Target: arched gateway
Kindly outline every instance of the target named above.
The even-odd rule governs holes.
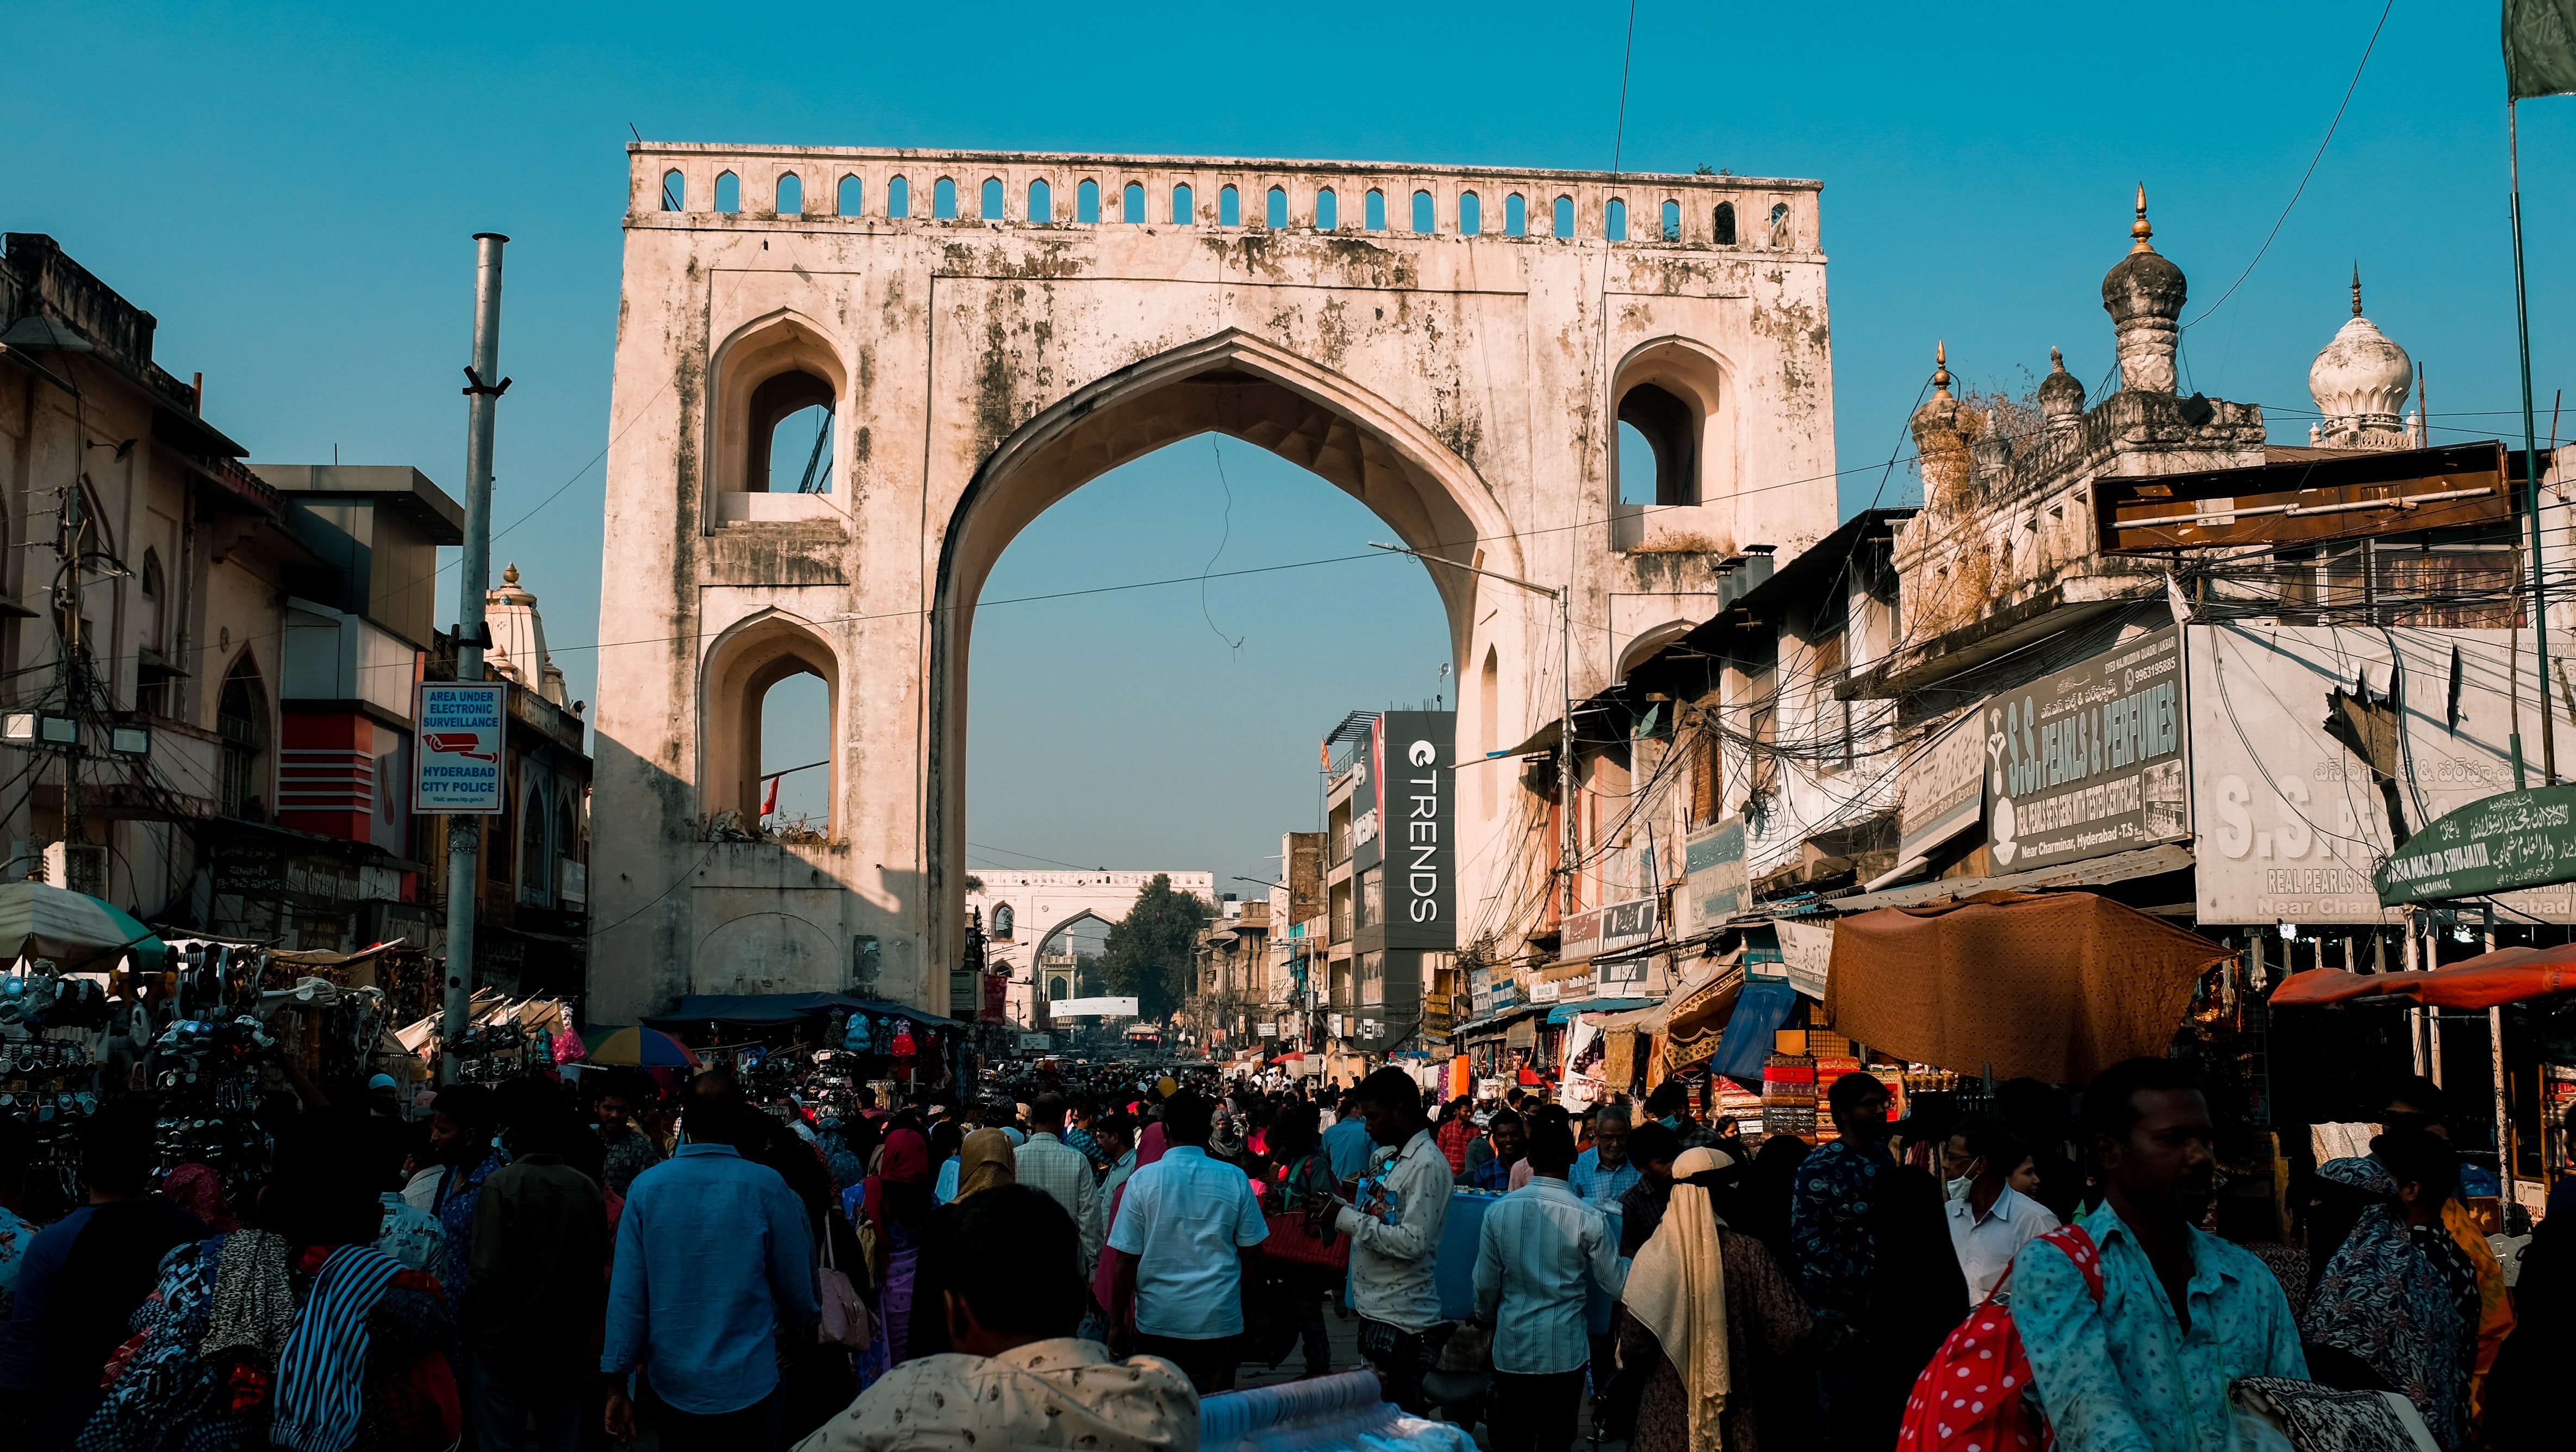
[[[1638,639],[1704,616],[1717,562],[1744,544],[1795,552],[1835,524],[1830,366],[1817,182],[1207,159],[644,144],[633,147],[608,481],[591,913],[593,1017],[626,1022],[688,991],[841,988],[944,1010],[962,935],[967,661],[977,593],[1010,540],[1046,507],[1113,466],[1211,429],[1268,448],[1365,501],[1408,548],[1572,591],[1574,693],[1600,689]],[[1465,571],[1432,567],[1461,672],[1461,760],[1510,749],[1559,712],[1565,689],[1553,602]],[[837,743],[827,827],[770,841],[745,814],[758,800],[757,693],[789,671],[823,679]],[[1480,900],[1523,844],[1500,839],[1513,815],[1487,809],[1461,824],[1459,902]],[[1657,478],[1617,479],[1618,420],[1647,436]],[[1722,220],[1747,209],[1782,221],[1741,243]]]

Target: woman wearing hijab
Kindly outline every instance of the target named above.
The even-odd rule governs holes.
[[[2446,1143],[2424,1130],[2400,1130],[2374,1138],[2369,1157],[2331,1161],[2319,1167],[2318,1175],[2371,1196],[2312,1288],[2301,1327],[2313,1378],[2346,1389],[2399,1391],[2416,1404],[2436,1442],[2447,1450],[2464,1447],[2468,1438],[2469,1379],[2476,1351],[2477,1299],[2475,1266],[2441,1225],[2441,1206],[2457,1187],[2457,1159]]]
[[[1016,1183],[1014,1147],[1000,1130],[986,1128],[965,1137],[959,1153],[958,1190],[953,1200],[932,1210],[922,1232],[925,1247],[944,1243],[932,1230],[944,1217],[955,1217],[959,1205],[981,1193]],[[917,1257],[910,1289],[909,1335],[904,1340],[903,1360],[952,1351],[945,1311],[944,1293],[959,1281],[952,1266],[927,1247]]]
[[[1646,1370],[1631,1441],[1632,1452],[1776,1452],[1809,1441],[1814,1409],[1799,1394],[1813,1379],[1799,1375],[1791,1358],[1811,1335],[1815,1322],[1791,1280],[1761,1241],[1728,1227],[1717,1206],[1732,1160],[1720,1151],[1694,1147],[1674,1160],[1672,1197],[1653,1237],[1642,1247],[1629,1272],[1617,1331],[1623,1364]]]
[[[931,1207],[929,1156],[926,1143],[919,1131],[907,1126],[890,1131],[878,1159],[878,1171],[863,1184],[864,1211],[874,1229],[881,1264],[878,1283],[882,1288],[880,1310],[885,1322],[890,1366],[907,1359],[919,1251]]]

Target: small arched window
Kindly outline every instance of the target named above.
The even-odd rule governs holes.
[[[716,180],[714,192],[714,210],[720,214],[738,214],[740,210],[740,182],[735,173],[729,170],[720,174]]]
[[[801,179],[793,172],[781,174],[777,180],[774,197],[774,211],[781,217],[802,215],[802,196]]]
[[[580,864],[587,859],[580,838],[572,793],[568,790],[557,793],[551,842],[552,870],[548,887],[558,905],[569,908],[581,905],[587,893],[568,893],[566,879],[574,875],[564,871],[564,864]]]
[[[269,718],[267,697],[252,657],[245,651],[228,674],[219,696],[217,723],[222,752],[218,803],[223,816],[259,821],[267,820]]]
[[[1015,926],[1015,913],[1011,903],[998,903],[993,910],[991,936],[1000,940],[1008,940],[1013,937]]]
[[[981,188],[980,211],[982,220],[998,222],[1005,219],[1005,190],[1002,181],[997,177],[986,178]]]
[[[954,220],[958,214],[958,200],[956,184],[952,178],[941,176],[934,182],[933,220]]]
[[[862,180],[852,173],[843,177],[839,182],[836,209],[838,214],[845,217],[857,217],[863,214],[864,189]]]
[[[1527,232],[1526,202],[1522,194],[1516,192],[1507,195],[1505,202],[1504,229],[1505,235],[1513,237],[1525,237]]]
[[[1194,225],[1195,220],[1194,190],[1188,183],[1174,185],[1171,197],[1170,222],[1176,226]]]
[[[1386,200],[1382,189],[1371,188],[1364,200],[1364,222],[1368,231],[1383,231],[1387,229]]]
[[[1412,230],[1418,234],[1428,234],[1436,231],[1436,216],[1434,199],[1427,190],[1415,190],[1412,199]]]
[[[1046,225],[1052,223],[1052,208],[1051,185],[1046,179],[1041,178],[1030,182],[1027,193],[1027,219],[1031,224]]]
[[[679,170],[667,170],[662,179],[661,206],[663,211],[676,213],[685,210],[686,182],[684,175]]]
[[[1461,235],[1476,236],[1482,234],[1481,201],[1474,191],[1461,192],[1458,203],[1458,222]]]
[[[1100,185],[1096,180],[1086,179],[1079,183],[1077,190],[1077,223],[1086,225],[1097,224],[1100,220],[1101,192]]]
[[[1234,185],[1228,184],[1221,188],[1218,201],[1218,220],[1220,226],[1231,227],[1241,226],[1240,193]]]
[[[889,179],[887,186],[887,218],[892,219],[909,219],[909,184],[905,177],[898,175]]]
[[[548,794],[538,784],[530,788],[522,805],[519,841],[519,900],[524,904],[543,907],[550,905],[551,854],[548,850],[548,831],[553,814]]]
[[[1627,212],[1623,199],[1613,198],[1607,203],[1604,221],[1604,235],[1608,240],[1623,241],[1627,239]]]
[[[1273,186],[1268,190],[1265,200],[1265,221],[1267,226],[1276,229],[1283,229],[1289,225],[1288,199],[1283,187]]]
[[[1320,229],[1331,230],[1338,228],[1338,198],[1332,187],[1320,188],[1316,197],[1315,225]]]
[[[1770,224],[1769,246],[1774,250],[1788,250],[1793,242],[1792,230],[1789,220],[1789,208],[1784,202],[1772,206],[1769,216]]]
[[[1131,182],[1124,187],[1122,194],[1122,221],[1136,225],[1143,225],[1149,221],[1146,211],[1145,192],[1141,182]]]
[[[1677,242],[1681,240],[1681,207],[1677,200],[1668,199],[1661,206],[1661,227],[1663,240],[1667,242]]]
[[[1736,211],[1733,202],[1719,202],[1713,210],[1713,241],[1720,246],[1734,246],[1737,241]]]
[[[1561,239],[1572,239],[1575,234],[1576,213],[1574,201],[1569,195],[1561,195],[1554,202],[1552,236]]]

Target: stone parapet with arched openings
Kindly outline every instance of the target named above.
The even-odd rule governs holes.
[[[1570,650],[1549,598],[1434,566],[1461,680],[1463,717],[1509,745],[1561,711],[1568,654],[1577,696],[1604,685],[1637,636],[1691,610],[1712,587],[1713,554],[1630,552],[1616,539],[1615,381],[1642,348],[1715,361],[1696,440],[1727,455],[1699,476],[1738,538],[1795,552],[1835,524],[1830,360],[1816,182],[1392,164],[647,144],[634,148],[609,473],[598,742],[600,821],[592,873],[595,1014],[655,1012],[705,972],[700,945],[735,943],[773,912],[800,923],[779,970],[840,989],[867,963],[873,991],[939,1009],[962,941],[967,659],[982,582],[1011,539],[1044,508],[1110,467],[1209,430],[1267,448],[1360,498],[1408,548],[1572,591]],[[805,844],[711,839],[708,801],[739,790],[739,748],[712,740],[746,686],[714,647],[755,621],[794,619],[836,660],[831,841]],[[829,384],[836,402],[830,492],[785,506],[724,485],[747,468],[752,396],[785,361]],[[1506,812],[1481,813],[1461,851],[1461,901],[1481,901],[1524,848]],[[1783,229],[1747,225],[1735,247],[1711,236],[1721,200],[1749,219],[1785,206]],[[748,211],[707,212],[717,174],[732,173]],[[797,216],[759,209],[792,171],[805,205]],[[1630,220],[1626,241],[1603,236],[1615,200]],[[1431,230],[1411,229],[1415,193],[1430,196]],[[1049,217],[1027,217],[1032,185],[1043,182]],[[933,217],[932,197],[954,192],[958,217]],[[1561,196],[1573,236],[1549,236]],[[1314,226],[1324,190],[1338,226]],[[901,178],[905,216],[886,215]]]

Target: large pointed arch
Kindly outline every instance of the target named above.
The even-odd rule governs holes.
[[[709,642],[699,675],[702,757],[698,777],[702,789],[701,812],[710,819],[726,811],[738,813],[744,828],[757,825],[765,765],[760,760],[762,707],[770,687],[796,674],[815,674],[826,686],[831,722],[829,741],[842,742],[845,705],[841,656],[828,635],[814,623],[774,607],[744,618]],[[831,752],[829,801],[832,836],[843,834],[841,792],[844,752]]]
[[[1432,429],[1346,375],[1239,329],[1230,329],[1129,365],[1068,394],[1012,431],[980,463],[941,531],[930,617],[924,859],[929,874],[931,961],[955,961],[963,909],[967,680],[975,602],[993,567],[1018,533],[1046,509],[1112,468],[1211,430],[1261,446],[1340,487],[1370,507],[1408,549],[1509,575],[1527,574],[1522,542],[1486,480]],[[1521,637],[1554,628],[1544,598],[1497,586],[1512,608],[1479,607],[1481,578],[1472,571],[1428,566],[1447,615],[1453,660],[1471,659],[1482,641],[1501,635],[1506,655],[1526,656]]]

